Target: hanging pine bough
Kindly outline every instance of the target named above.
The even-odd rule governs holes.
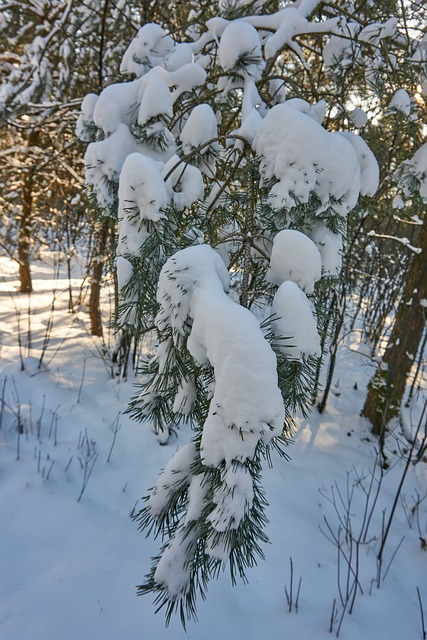
[[[139,587],[139,593],[158,592],[156,601],[160,608],[166,605],[168,621],[175,608],[179,610],[184,624],[187,615],[195,615],[195,596],[198,589],[203,595],[209,578],[217,574],[223,565],[229,561],[233,583],[237,576],[245,578],[245,569],[254,565],[257,555],[263,555],[259,543],[267,541],[263,530],[266,520],[264,512],[265,500],[260,486],[261,458],[266,455],[274,436],[283,441],[284,406],[277,382],[276,358],[252,313],[234,302],[227,294],[229,275],[221,258],[209,245],[199,245],[180,251],[167,261],[160,275],[158,293],[160,307],[157,322],[160,332],[172,330],[173,342],[186,342],[186,348],[199,367],[212,366],[215,383],[206,418],[197,431],[196,439],[177,452],[160,477],[145,507],[137,516],[141,529],[147,529],[168,538],[144,585]],[[174,368],[167,355],[159,369]]]
[[[167,621],[178,611],[183,624],[196,616],[196,594],[204,596],[209,580],[228,564],[233,583],[263,555],[266,500],[261,487],[262,460],[269,460],[272,447],[285,456],[284,447],[292,437],[296,412],[306,415],[315,393],[322,348],[319,333],[322,323],[319,292],[339,275],[347,214],[356,206],[360,195],[374,194],[379,180],[376,159],[361,138],[352,133],[328,132],[322,125],[328,105],[322,100],[313,105],[297,97],[287,99],[287,88],[280,72],[286,63],[285,52],[307,69],[302,49],[294,38],[315,40],[332,31],[347,36],[346,25],[336,17],[313,23],[307,18],[316,3],[303,1],[298,8],[288,7],[271,15],[258,14],[229,20],[217,16],[201,25],[201,36],[194,35],[185,43],[176,42],[156,24],[145,24],[128,48],[120,70],[137,78],[105,88],[97,99],[88,99],[80,123],[83,131],[98,131],[86,154],[87,179],[101,208],[118,210],[117,267],[120,301],[117,317],[118,329],[131,332],[138,339],[154,327],[157,349],[140,364],[141,383],[127,410],[134,419],[151,424],[162,443],[186,421],[194,431],[194,439],[173,456],[136,518],[142,531],[163,537],[164,543],[138,593],[155,593],[158,609],[165,608]],[[336,39],[334,52],[348,40]]]

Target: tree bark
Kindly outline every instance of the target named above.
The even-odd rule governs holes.
[[[374,433],[379,436],[383,434],[386,426],[391,419],[399,414],[408,378],[425,329],[427,310],[425,306],[427,298],[427,223],[421,229],[420,236],[418,242],[421,252],[415,255],[409,269],[402,299],[397,310],[394,324],[383,359],[383,365],[375,373],[368,386],[368,391],[362,413],[366,417],[371,421]]]
[[[31,241],[33,210],[33,197],[35,166],[34,162],[25,167],[22,188],[21,211],[19,217],[18,244],[18,256],[20,287],[20,293],[28,293],[32,292],[31,261]],[[29,134],[27,142],[27,150],[31,152],[31,147],[37,145],[39,141],[39,132],[33,128]],[[30,161],[28,157],[26,164]]]
[[[95,240],[94,255],[92,259],[92,273],[89,303],[89,312],[91,327],[91,335],[102,337],[103,335],[102,316],[100,306],[100,298],[101,284],[103,272],[104,262],[108,236],[112,220],[108,217],[104,217],[101,222]]]
[[[31,167],[25,175],[22,191],[22,204],[21,213],[19,217],[18,248],[18,259],[19,269],[20,293],[28,293],[32,292],[32,282],[30,262],[31,240],[32,215],[33,199],[33,168]]]

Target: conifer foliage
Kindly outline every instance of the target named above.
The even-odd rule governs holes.
[[[120,68],[126,79],[85,98],[78,125],[79,136],[90,142],[85,155],[86,182],[99,209],[118,220],[116,265],[120,299],[116,327],[139,342],[149,330],[155,332],[157,348],[141,365],[141,385],[128,410],[134,418],[152,425],[162,442],[185,421],[194,428],[194,438],[170,460],[136,518],[142,530],[163,536],[164,544],[139,592],[156,594],[158,608],[165,607],[167,621],[176,610],[183,621],[196,615],[196,592],[204,594],[209,580],[228,564],[233,582],[263,554],[266,499],[261,486],[262,461],[270,458],[271,448],[281,451],[292,435],[295,411],[308,412],[321,354],[319,292],[339,275],[347,214],[356,206],[360,195],[372,195],[378,184],[378,169],[373,155],[359,135],[327,130],[322,124],[328,105],[322,100],[311,103],[297,95],[289,95],[283,73],[285,67],[307,70],[314,47],[321,51],[323,40],[347,34],[342,16],[312,17],[317,2],[303,1],[269,14],[262,3],[234,3],[219,14],[203,20],[192,11],[187,37],[179,42],[154,23],[144,24],[127,49]]]

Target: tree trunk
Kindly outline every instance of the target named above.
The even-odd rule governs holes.
[[[20,287],[20,293],[28,293],[32,292],[32,282],[30,262],[32,222],[33,214],[33,193],[35,165],[31,164],[24,171],[22,190],[21,212],[19,216],[18,243],[18,256]],[[28,151],[32,146],[37,145],[40,136],[36,130],[32,130],[29,135],[27,143]]]
[[[89,304],[89,312],[91,327],[91,335],[102,337],[103,333],[102,318],[100,306],[100,296],[102,276],[105,257],[105,253],[110,226],[112,221],[110,217],[104,217],[101,222],[96,234],[95,239],[94,254],[92,260],[92,273]]]
[[[19,217],[18,246],[18,261],[19,267],[20,293],[30,293],[32,290],[32,282],[30,264],[31,238],[32,216],[33,194],[33,170],[31,167],[29,171],[25,176],[22,192],[22,206],[21,213]]]
[[[397,310],[394,326],[383,358],[383,365],[378,369],[368,385],[368,392],[362,412],[372,423],[374,433],[379,436],[383,435],[386,426],[390,419],[399,414],[408,378],[424,332],[427,312],[425,305],[427,298],[427,224],[423,224],[418,243],[421,250],[413,259],[409,269],[402,299]]]

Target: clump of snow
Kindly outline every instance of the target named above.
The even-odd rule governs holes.
[[[166,71],[159,67],[156,70],[170,87],[175,87],[175,89],[172,93],[172,100],[176,101],[180,95],[186,92],[189,92],[205,83],[207,74],[201,65],[192,62],[186,64],[179,68],[173,71]]]
[[[414,153],[413,158],[403,161],[396,171],[396,176],[399,185],[406,196],[410,196],[418,191],[422,199],[427,203],[427,143],[425,143]]]
[[[251,145],[262,120],[262,105],[264,104],[260,96],[255,83],[250,77],[245,79],[241,113],[241,126],[236,132],[237,135],[244,138]],[[241,140],[236,140],[236,148],[242,148],[243,145]]]
[[[235,465],[226,470],[222,478],[222,483],[218,491],[214,493],[213,500],[215,507],[208,516],[208,520],[216,531],[221,532],[225,532],[228,528],[236,529],[252,505],[253,499],[253,479],[245,466],[241,465]],[[232,501],[229,496],[233,496]]]
[[[315,244],[320,252],[322,265],[322,274],[326,276],[330,276],[334,277],[338,276],[341,270],[342,262],[343,239],[341,234],[334,233],[321,222],[312,225],[307,234]]]
[[[409,116],[411,112],[411,99],[409,95],[406,90],[402,89],[398,89],[394,94],[387,108],[388,112],[397,111],[401,112],[405,115]]]
[[[198,148],[197,157],[195,154],[191,161],[195,164],[199,165],[202,172],[208,175],[213,175],[215,168],[215,157],[219,149],[219,144],[216,139],[218,135],[218,130],[216,117],[212,108],[207,104],[198,104],[191,112],[180,134],[180,139],[182,146],[183,153],[187,155],[191,153]]]
[[[97,94],[89,93],[84,98],[81,105],[81,109],[76,124],[76,134],[79,139],[83,141],[90,141],[91,138],[87,131],[88,127],[94,124],[93,116],[95,107],[99,97]]]
[[[118,255],[125,254],[138,255],[142,244],[148,234],[144,221],[149,220],[155,222],[165,217],[164,210],[169,202],[169,195],[158,164],[146,155],[139,153],[130,153],[123,164],[119,182],[119,209],[118,213],[119,223],[119,237],[117,251]]]
[[[307,115],[313,119],[319,124],[323,122],[326,112],[327,104],[325,100],[321,100],[314,104],[311,104],[305,100],[300,98],[292,98],[286,101],[287,106],[290,106],[299,111]]]
[[[131,278],[133,273],[133,267],[130,261],[119,254],[116,259],[116,267],[118,286],[119,290],[124,288],[127,285]]]
[[[379,184],[379,165],[373,153],[365,141],[360,136],[350,132],[336,132],[340,135],[346,138],[354,147],[360,167],[360,194],[363,195],[373,196],[377,191]]]
[[[256,29],[247,22],[240,20],[236,20],[227,25],[222,34],[218,50],[218,64],[226,71],[232,70],[242,74],[243,77],[250,77],[256,80],[260,78],[264,65],[262,57],[260,38]],[[251,61],[240,68],[240,60],[246,59]]]
[[[319,213],[331,207],[341,215],[345,215],[356,205],[361,189],[361,179],[359,163],[353,145],[336,133],[329,133],[314,119],[284,103],[273,107],[267,114],[259,127],[253,143],[254,150],[262,158],[260,168],[263,180],[277,179],[276,184],[271,188],[269,197],[271,205],[276,209],[293,207],[298,203],[308,203],[314,193],[319,201],[314,212]],[[279,130],[281,135],[276,135]]]
[[[274,32],[266,38],[265,47],[265,55],[267,59],[275,56],[283,47],[287,46],[304,62],[303,52],[301,48],[294,38],[299,35],[317,32],[320,33],[334,30],[339,21],[336,17],[319,23],[309,22],[306,18],[304,10],[290,6],[280,10],[274,14],[262,16],[254,16],[247,19],[254,25],[261,29],[264,27]]]
[[[148,504],[150,514],[154,517],[159,517],[167,507],[170,496],[171,487],[176,487],[179,485],[189,485],[192,476],[191,467],[193,463],[196,452],[194,443],[190,442],[179,449],[171,459],[159,477],[156,484],[149,497]]]
[[[275,295],[272,306],[273,318],[272,323],[272,330],[275,337],[274,345],[277,350],[291,360],[300,360],[307,356],[321,356],[320,340],[317,329],[317,324],[309,300],[302,290],[293,281],[285,281],[280,286]]]
[[[351,111],[349,112],[349,116],[356,128],[360,128],[364,127],[367,123],[368,119],[366,112],[362,109],[358,107],[356,107]]]
[[[161,115],[167,118],[172,117],[172,97],[168,87],[155,68],[142,77],[139,92],[139,98],[140,102],[137,119],[139,125],[144,126],[150,120]]]
[[[119,184],[119,218],[125,214],[134,216],[138,215],[139,219],[157,221],[164,217],[163,209],[168,205],[169,200],[167,190],[160,169],[159,164],[144,154],[138,153],[132,153],[127,156],[122,168]]]
[[[190,307],[194,290],[199,286],[203,285],[212,290],[217,289],[221,291],[228,290],[229,284],[229,275],[224,263],[218,253],[214,251],[207,245],[198,245],[176,253],[165,263],[160,273],[157,292],[157,300],[161,306],[157,316],[156,321],[160,329],[170,325],[179,335],[185,335],[187,321],[190,316]]]
[[[353,64],[353,50],[351,44],[351,40],[348,40],[339,36],[332,36],[324,46],[322,52],[323,61],[325,64],[326,68],[331,68],[336,65],[340,65],[340,67],[346,68]]]
[[[183,151],[186,154],[190,153],[194,148],[198,147],[208,141],[217,137],[218,133],[217,122],[216,117],[210,105],[206,104],[200,104],[193,108],[182,130],[180,135]],[[200,151],[203,153],[204,149]]]
[[[165,69],[171,72],[175,71],[179,69],[188,64],[193,62],[193,49],[191,43],[184,43],[174,42],[173,47],[166,55],[163,62]]]
[[[215,391],[210,405],[209,414],[204,426],[201,447],[201,457],[204,464],[216,466],[225,460],[228,466],[234,460],[243,461],[252,457],[260,437],[268,443],[274,432],[280,433],[283,426],[283,404],[277,384],[276,361],[274,354],[262,334],[257,321],[251,312],[235,303],[223,293],[216,295],[206,289],[199,289],[193,293],[193,326],[187,343],[190,353],[197,359],[206,358],[214,368],[215,378]],[[249,362],[254,365],[248,368]]]
[[[138,99],[141,83],[140,79],[131,82],[111,84],[102,91],[94,106],[93,117],[94,123],[103,131],[105,136],[110,136],[123,124],[130,127],[136,118]]]
[[[397,18],[392,17],[384,23],[376,22],[369,24],[360,31],[358,35],[358,40],[364,42],[372,44],[379,45],[381,40],[388,37],[392,37],[396,34],[397,26]]]
[[[174,49],[174,42],[171,37],[167,35],[159,25],[154,23],[146,23],[138,32],[131,42],[124,55],[122,61],[120,68],[121,73],[135,74],[139,78],[157,64]]]
[[[274,237],[269,269],[266,275],[267,280],[272,283],[279,285],[286,280],[291,280],[301,287],[308,294],[313,293],[315,283],[320,279],[322,266],[321,255],[315,243],[305,234],[299,231],[290,229],[286,229],[281,231]]]
[[[144,145],[139,145],[127,126],[123,122],[117,128],[113,134],[101,141],[90,143],[87,148],[84,159],[85,165],[85,178],[86,184],[92,187],[98,202],[99,206],[107,210],[114,204],[115,195],[109,183],[118,183],[123,164],[127,156],[133,152],[145,150]]]
[[[179,333],[185,330],[187,318],[192,320],[187,346],[192,356],[200,363],[208,362],[213,366],[215,377],[215,390],[211,401],[208,418],[204,426],[201,447],[201,458],[204,464],[216,466],[225,460],[227,467],[234,460],[243,461],[252,456],[259,438],[270,440],[274,431],[281,431],[283,424],[283,403],[277,385],[276,358],[264,337],[256,319],[250,311],[233,302],[223,290],[228,284],[228,274],[220,256],[206,244],[178,251],[164,266],[159,281],[158,298],[161,308],[157,321],[162,325],[168,323]]]
[[[189,557],[193,557],[199,533],[197,529],[181,528],[176,531],[175,534],[164,551],[158,563],[154,576],[155,581],[159,584],[163,585],[168,589],[169,598],[174,598],[186,593],[189,585],[191,565],[189,562]]]
[[[169,195],[175,208],[179,211],[190,206],[199,199],[203,197],[204,191],[204,187],[203,176],[198,168],[180,160],[178,156],[174,154],[164,166],[162,174],[166,178],[166,184],[169,191]]]
[[[174,401],[173,408],[174,413],[188,414],[191,410],[196,399],[196,389],[195,385],[194,380],[186,381],[188,380],[182,380],[180,383],[179,388]]]

